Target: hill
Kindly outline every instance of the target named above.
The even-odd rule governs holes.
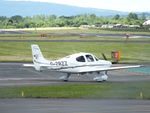
[[[10,17],[15,15],[28,16],[39,15],[43,14],[45,15],[49,15],[53,14],[59,16],[71,16],[81,14],[96,14],[98,16],[109,16],[117,14],[123,15],[127,15],[128,13],[129,12],[124,12],[111,10],[97,9],[91,8],[87,8],[72,6],[59,4],[51,3],[37,2],[15,1],[2,1],[4,0],[0,1],[0,16],[5,16]]]

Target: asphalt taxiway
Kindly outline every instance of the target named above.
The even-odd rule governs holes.
[[[108,34],[102,33],[48,33],[47,36],[90,36],[105,37],[114,37],[119,38],[117,37],[122,38],[126,37],[126,34],[122,33],[123,34],[112,34],[108,33],[110,34],[106,33]],[[28,34],[32,34],[32,32],[20,31],[12,31],[0,30],[0,34]],[[130,34],[130,38],[150,38],[150,34]],[[10,36],[8,37],[18,37],[14,35]],[[2,35],[0,37],[4,37],[7,35],[2,36]]]
[[[148,100],[132,100],[125,99],[127,100],[121,99],[118,100],[114,99],[55,99],[41,98],[37,99],[33,98],[24,98],[6,99],[2,99],[1,97],[0,102],[0,113],[149,113],[150,111],[150,101]],[[98,83],[92,80],[93,76],[89,75],[78,76],[74,75],[71,76],[68,82],[64,82],[60,80],[59,79],[60,76],[64,75],[63,73],[59,73],[48,71],[38,72],[34,70],[36,69],[24,67],[21,65],[24,63],[0,63],[0,88],[11,87],[32,86],[42,86],[51,85],[72,84],[96,84]],[[109,74],[109,78],[107,82],[113,83],[122,82],[133,82],[150,81],[150,75],[146,74],[123,70],[121,71],[112,71],[107,74]]]
[[[59,80],[60,77],[66,74],[64,73],[52,72],[48,70],[40,72],[36,71],[34,68],[28,67],[23,67],[23,63],[0,63],[0,87],[7,87],[26,86],[41,86],[52,85],[71,84],[95,84],[98,82],[94,81],[93,82],[94,73],[92,74],[78,75],[74,74],[70,77],[68,82],[66,82]],[[118,71],[112,71],[108,72],[109,77],[107,82],[137,82],[146,81],[150,81],[150,75],[148,74],[146,74],[135,72],[124,70],[120,70]]]
[[[103,41],[97,40],[0,40],[0,42],[67,42],[71,43],[69,42],[78,43],[150,43],[150,41],[129,41],[131,40],[123,41],[115,41],[101,40]]]
[[[0,112],[3,113],[150,113],[150,101],[148,100],[114,100],[108,99],[110,100],[96,99],[0,99]]]

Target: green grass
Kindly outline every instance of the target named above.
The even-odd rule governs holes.
[[[150,90],[147,89],[150,89],[150,84],[149,82],[145,82],[133,83],[129,82],[131,83],[105,83],[93,84],[87,85],[89,84],[83,85],[70,85],[52,86],[44,86],[30,87],[26,87],[8,88],[0,88],[0,98],[22,98],[20,97],[27,98],[100,98],[121,99],[141,99],[139,98],[146,99],[150,99]],[[25,94],[23,95],[22,96],[22,91]],[[141,95],[142,92],[142,97]]]
[[[35,42],[37,44],[39,44],[45,57],[49,59],[55,59],[63,57],[67,55],[79,52],[87,52],[92,53],[101,58],[101,53],[105,54],[110,61],[111,59],[111,51],[115,51],[117,50],[121,51],[121,58],[120,62],[123,63],[150,63],[150,58],[149,60],[150,54],[150,44],[148,43],[135,44],[127,43],[78,43],[52,42],[47,43],[45,42],[38,42],[40,43]],[[107,33],[112,34],[110,33],[122,34],[126,32],[127,31],[111,31],[104,29],[84,29],[75,28],[71,29],[61,29],[41,30],[31,30],[27,32],[34,32],[31,34],[0,34],[0,40],[87,40],[92,40],[97,41],[95,40],[104,41],[102,40],[109,41],[123,41],[123,42],[127,39],[123,38],[102,37],[86,36],[59,36],[59,34],[56,36],[49,36],[45,38],[40,38],[40,34],[47,33],[98,33]],[[32,62],[31,49],[30,47],[34,42],[4,42],[0,42],[0,62],[7,62],[11,61],[24,62]],[[129,41],[150,41],[150,39],[142,38],[138,39],[129,39]],[[139,33],[146,34],[146,32],[133,32],[129,34],[137,34]]]
[[[114,30],[110,29],[95,29],[89,28],[91,29],[83,28],[73,28],[69,29],[68,27],[68,29],[64,28],[54,29],[53,28],[48,30],[42,30],[42,27],[41,30],[28,30],[26,31],[30,33],[28,34],[0,34],[0,40],[112,40],[125,41],[125,39],[126,38],[119,37],[121,38],[106,37],[102,37],[86,36],[76,36],[75,32],[76,33],[99,33],[104,34],[102,33],[107,34],[124,34],[124,37],[125,37],[126,32],[127,33],[131,35],[134,34],[150,34],[150,32],[145,32],[129,31],[123,31],[125,30],[120,31],[113,29]],[[150,41],[150,39],[149,38],[145,39],[147,38],[141,38],[137,39],[130,39],[130,41]],[[69,33],[73,35],[74,36],[61,36],[61,32],[62,34],[64,33]],[[46,34],[49,35],[45,38],[41,38],[40,35],[42,34]],[[47,33],[57,33],[59,34],[54,34],[52,35]],[[17,30],[22,30],[22,31],[25,29],[19,29]],[[12,29],[10,30],[12,31],[14,30]],[[7,29],[9,30],[11,29]],[[64,34],[66,35],[68,34]]]
[[[134,34],[150,34],[150,32],[143,32],[145,31],[142,32],[129,30],[129,31],[124,30],[120,30],[119,32],[119,30],[111,29],[95,28],[88,28],[90,29],[86,28],[81,28],[75,27],[71,29],[67,29],[61,28],[63,29],[58,29],[44,30],[30,30],[34,33],[102,33],[117,34],[127,34],[125,33]]]
[[[120,62],[123,63],[150,63],[150,45],[148,42],[147,44],[145,43],[140,44],[130,43],[84,43],[58,42],[34,42],[36,43],[30,42],[11,42],[3,43],[5,42],[0,42],[0,61],[6,62],[7,61],[29,62],[33,61],[32,60],[31,51],[31,47],[30,49],[31,44],[38,44],[40,47],[42,51],[44,56],[49,59],[55,59],[63,57],[67,55],[79,52],[85,52],[92,53],[101,58],[101,53],[104,53],[110,61],[111,59],[111,51],[117,50],[121,51],[121,58]]]
[[[29,29],[15,29],[15,30],[19,30],[23,31],[32,32],[34,34],[50,33],[101,33],[116,34],[127,34],[125,33],[134,34],[150,34],[150,32],[146,31],[145,32],[140,30],[140,28],[138,31],[136,30],[120,29],[111,29],[95,28],[88,28],[90,29],[86,28],[70,27],[65,27],[67,28],[61,27],[63,28],[59,27],[55,28],[56,27],[52,27],[49,29],[45,30],[45,28],[33,29],[31,31],[30,27]],[[13,31],[14,29],[5,29],[6,31],[9,30]]]

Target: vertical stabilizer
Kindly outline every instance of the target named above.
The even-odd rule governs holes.
[[[44,60],[44,58],[38,45],[34,44],[32,46],[31,44],[32,52],[33,62],[35,61],[39,62],[37,61],[40,61]]]
[[[39,71],[41,70],[40,64],[43,63],[45,63],[47,60],[44,58],[38,45],[34,44],[31,45],[32,52],[33,62],[35,66],[35,69]]]

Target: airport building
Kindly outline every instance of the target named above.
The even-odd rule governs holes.
[[[146,26],[150,26],[150,20],[148,20],[144,22],[143,25]]]

